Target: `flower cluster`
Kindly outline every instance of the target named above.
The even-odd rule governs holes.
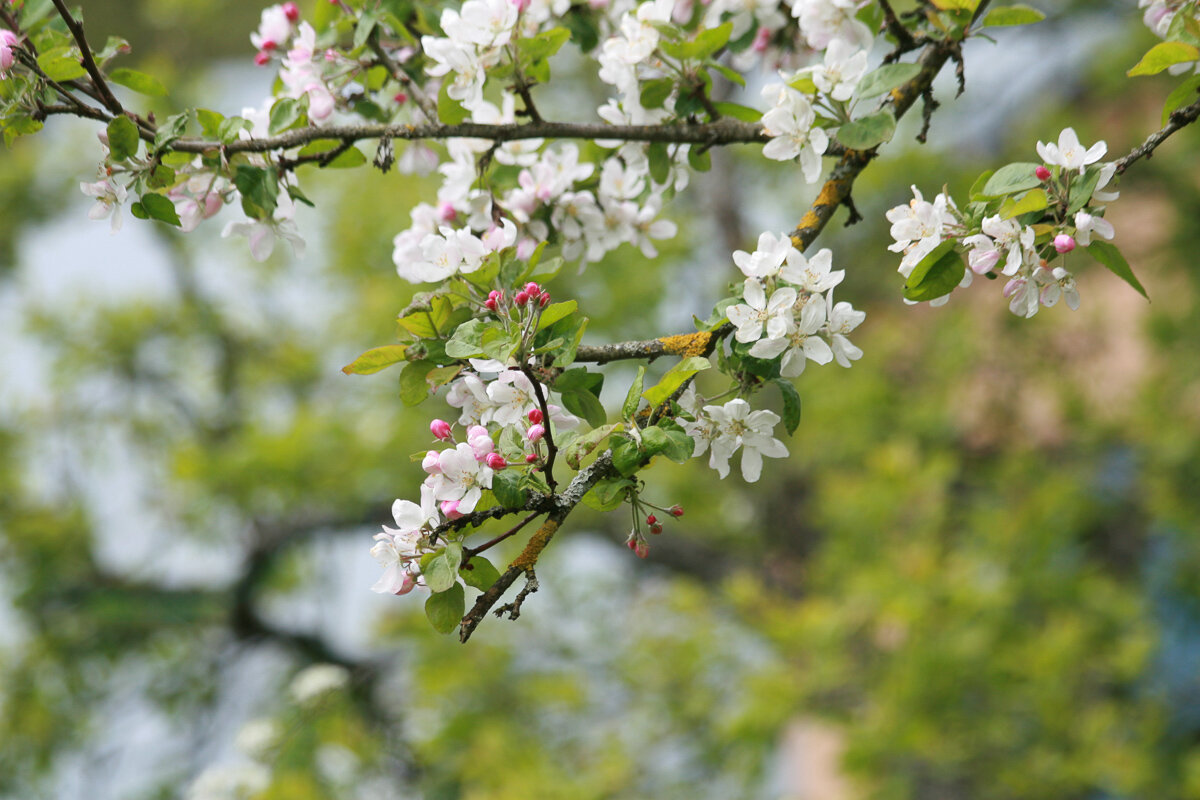
[[[864,312],[854,310],[847,302],[834,303],[833,290],[844,278],[844,270],[832,270],[832,252],[822,248],[810,260],[793,246],[787,235],[775,236],[768,232],[760,235],[757,249],[752,253],[737,251],[733,254],[734,262],[746,277],[742,289],[743,302],[728,306],[725,314],[737,329],[733,338],[744,344],[751,344],[748,355],[763,359],[781,358],[780,373],[785,379],[801,376],[809,359],[823,365],[835,359],[846,368],[863,353],[846,338],[865,318]]]
[[[1043,162],[1038,165],[1010,165],[1002,178],[992,177],[966,209],[960,209],[944,191],[928,202],[914,185],[914,199],[887,212],[894,244],[888,249],[905,254],[898,269],[911,289],[914,278],[944,280],[940,295],[929,299],[932,306],[946,303],[953,288],[970,286],[974,275],[1007,278],[1002,290],[1012,312],[1020,317],[1033,317],[1041,307],[1051,307],[1063,298],[1070,309],[1077,309],[1080,301],[1073,273],[1065,266],[1066,255],[1080,245],[1087,247],[1097,240],[1111,240],[1115,234],[1112,224],[1103,218],[1104,204],[1118,198],[1118,192],[1104,191],[1115,174],[1116,164],[1099,164],[1108,149],[1104,141],[1085,148],[1072,128],[1065,128],[1054,143],[1037,142],[1035,149]],[[966,251],[966,264],[945,258],[945,247],[959,247]],[[1054,266],[1050,260],[1061,257],[1062,261]],[[935,276],[935,268],[945,271]]]
[[[709,464],[723,478],[729,474],[729,459],[741,448],[741,472],[746,482],[756,482],[761,476],[763,457],[780,458],[788,456],[787,446],[773,436],[773,429],[780,420],[778,414],[765,410],[753,411],[745,399],[737,398],[720,405],[704,405],[700,407],[693,394],[681,401],[681,406],[690,407],[692,419],[682,418],[678,420],[695,442],[695,456],[701,456],[706,450],[710,453]]]

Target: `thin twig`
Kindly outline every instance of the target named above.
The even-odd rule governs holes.
[[[557,450],[553,437],[551,419],[547,401],[540,382],[526,363],[521,366],[521,371],[531,383],[543,417],[544,434],[547,445],[547,457],[545,466],[543,471],[547,484],[552,492],[557,488],[553,472]]]
[[[539,511],[535,511],[507,531],[475,547],[468,547],[463,549],[463,564],[468,563],[472,557],[487,550],[514,535],[524,528],[528,523],[542,514],[543,512]]]
[[[82,24],[74,18],[62,0],[52,0],[57,11],[66,24],[81,51],[82,63],[106,108],[115,115],[124,114],[124,108],[112,92],[104,76],[95,61],[86,37]]]
[[[1152,157],[1154,150],[1175,132],[1196,121],[1200,114],[1200,99],[1190,105],[1172,112],[1169,116],[1167,125],[1152,134],[1140,145],[1136,147],[1128,154],[1116,162],[1116,175],[1120,175],[1132,164],[1142,158],[1148,159]]]

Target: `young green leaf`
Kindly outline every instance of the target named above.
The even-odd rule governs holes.
[[[426,614],[433,628],[439,633],[448,634],[453,632],[458,626],[465,612],[465,592],[461,584],[455,583],[452,587],[442,592],[433,594],[426,600],[425,607]]]
[[[1135,289],[1148,300],[1148,295],[1145,289],[1136,277],[1128,263],[1117,247],[1109,243],[1101,241],[1094,241],[1086,247],[1089,254],[1104,266]]]

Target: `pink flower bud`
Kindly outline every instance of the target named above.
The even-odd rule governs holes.
[[[394,99],[396,103],[402,105],[408,101],[408,95],[402,91],[398,92],[394,95]]]
[[[451,427],[449,423],[440,419],[436,419],[431,422],[430,427],[431,432],[437,440],[445,441],[451,437]]]
[[[505,459],[500,454],[493,452],[486,457],[485,462],[487,466],[494,470],[499,470],[503,469],[508,465]]]
[[[536,424],[542,423],[544,418],[542,412],[539,408],[533,408],[528,412],[527,417],[531,424]]]
[[[295,2],[286,2],[282,4],[282,10],[289,21],[294,23],[300,18],[300,12]]]
[[[539,302],[539,307],[544,308],[549,304],[550,300],[550,296],[548,292],[543,292],[540,297]]]
[[[409,593],[416,585],[415,579],[411,573],[405,570],[403,576],[401,586],[395,593],[397,596]]]
[[[525,458],[526,463],[532,464],[537,462],[539,457],[535,454],[531,453],[526,455]]]
[[[539,424],[535,424],[530,426],[527,432],[527,439],[531,442],[536,442],[542,439],[545,433],[545,429],[543,425]]]
[[[1035,176],[1041,181],[1046,181],[1051,177],[1051,173],[1049,169],[1043,165],[1038,165],[1035,169]]]
[[[465,515],[458,512],[459,501],[448,500],[440,502],[440,508],[442,513],[448,520],[452,520],[460,518]]]
[[[751,48],[756,52],[761,53],[766,50],[770,41],[772,34],[771,30],[765,26],[759,28],[756,34]]]
[[[654,525],[657,521],[656,515],[651,514],[646,518],[647,524]]]
[[[509,0],[516,8],[518,12],[524,12],[529,6],[532,0]]]
[[[440,475],[442,472],[441,462],[438,461],[438,450],[431,450],[425,454],[425,458],[421,459],[421,468],[431,475]]]
[[[439,204],[438,211],[439,220],[446,222],[451,222],[455,220],[457,216],[457,211],[451,203],[447,202],[443,202]]]
[[[656,535],[663,533],[663,528],[661,524],[651,524],[649,528],[650,533]]]
[[[259,66],[265,66],[270,60],[270,55],[264,50],[257,53],[254,59],[255,64]]]
[[[518,291],[514,297],[515,304],[520,307],[524,307],[529,301],[529,295],[523,291]]]
[[[639,540],[633,548],[635,553],[639,558],[643,559],[647,558],[650,550],[648,543],[643,540]]]
[[[684,512],[683,508],[678,505],[674,505],[668,510],[673,516],[677,518],[683,516]]]
[[[1060,234],[1054,238],[1054,246],[1057,252],[1061,254],[1065,254],[1075,249],[1076,245],[1074,238],[1067,234]]]
[[[485,307],[494,312],[498,311],[497,301],[493,298],[489,297],[484,303]]]
[[[337,51],[331,48],[327,48],[324,53],[324,57],[325,61],[330,63],[334,62],[338,59],[338,55]]]
[[[531,298],[535,298],[541,294],[541,287],[535,282],[528,282],[523,288],[526,294]]]

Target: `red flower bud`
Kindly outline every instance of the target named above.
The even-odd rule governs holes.
[[[261,66],[265,65],[269,62],[270,58],[269,54],[265,50],[261,50],[255,55],[254,61],[256,65]]]
[[[532,464],[538,462],[538,455],[531,453],[525,456],[526,463]]]
[[[394,95],[394,99],[396,103],[402,105],[407,102],[408,96],[406,93],[401,91],[402,92],[398,92]]]
[[[499,470],[504,468],[508,465],[504,458],[499,453],[492,453],[488,454],[485,460],[487,466],[495,470]]]
[[[668,509],[670,514],[677,518],[683,516],[684,512],[683,508],[679,505],[675,505]]]
[[[661,524],[652,524],[649,528],[651,534],[657,535],[663,533],[663,528]]]
[[[295,2],[287,2],[282,5],[282,9],[290,22],[296,22],[300,16],[300,12]]]
[[[544,418],[540,408],[533,408],[528,412],[527,417],[531,424],[538,424],[542,423]]]
[[[1039,181],[1046,181],[1050,180],[1050,171],[1040,164],[1039,163],[1033,173]]]
[[[451,435],[451,427],[449,423],[440,419],[436,419],[431,422],[430,427],[431,433],[439,440],[443,441],[449,439]]]
[[[536,297],[541,293],[541,289],[536,282],[528,282],[522,289],[532,298]]]
[[[529,295],[524,291],[518,291],[514,297],[515,304],[520,307],[524,307],[529,301]]]
[[[651,514],[646,518],[647,524],[654,525],[657,521],[656,515]]]
[[[550,296],[548,292],[543,292],[540,297],[539,303],[540,307],[545,308],[549,304],[550,300]]]

